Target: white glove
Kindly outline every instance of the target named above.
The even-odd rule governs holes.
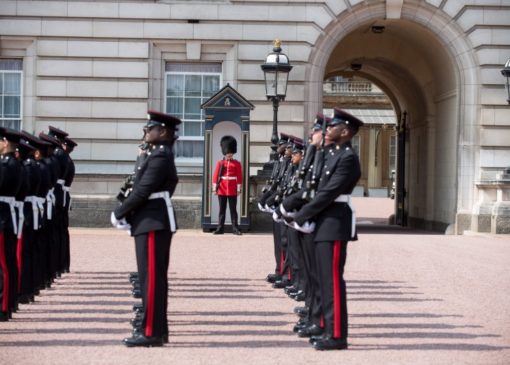
[[[265,210],[267,213],[271,213],[271,214],[275,211],[266,204],[265,206]]]
[[[259,203],[258,204],[258,209],[263,212],[265,212],[265,210],[263,206]]]
[[[119,219],[118,221],[114,214],[114,212],[111,212],[111,222],[112,226],[116,227],[117,223],[118,225]]]
[[[125,218],[118,220],[115,216],[113,212],[111,214],[111,222],[114,227],[121,230],[130,230],[131,226],[127,222]]]
[[[288,224],[290,227],[301,232],[306,233],[311,233],[314,231],[315,227],[315,223],[313,222],[305,222],[301,227],[297,222],[293,221],[289,224]]]
[[[282,218],[275,212],[273,212],[272,217],[275,222],[280,223],[282,220]]]
[[[280,210],[282,214],[282,216],[287,217],[294,217],[296,213],[297,212],[287,212],[284,208],[283,204],[280,205]]]

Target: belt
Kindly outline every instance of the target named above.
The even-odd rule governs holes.
[[[28,196],[25,198],[25,202],[30,203],[32,207],[33,215],[33,228],[34,230],[38,230],[39,226],[39,218],[40,210],[42,206],[42,203],[40,203],[41,199],[43,201],[45,200],[36,196]]]
[[[55,196],[53,192],[54,190],[53,188],[49,190],[46,197],[47,207],[46,205],[47,211],[47,216],[48,220],[51,220],[52,218],[52,208],[54,204],[55,206]]]
[[[17,238],[19,239],[21,238],[23,230],[24,218],[24,211],[23,213],[24,205],[24,201],[16,201],[15,200],[14,205],[18,210],[18,224],[17,229],[18,227]]]
[[[10,196],[0,196],[0,202],[4,203],[9,204],[13,226],[13,230],[16,235],[17,233],[17,223],[15,209],[15,198]]]
[[[63,185],[62,187],[63,191],[63,207],[67,206],[66,205],[67,199],[67,195],[69,194],[70,196],[70,187],[68,186]],[[72,200],[69,200],[69,204],[71,201]]]
[[[221,176],[221,179],[224,180],[237,180],[237,177],[233,176]]]
[[[176,232],[176,225],[174,212],[169,192],[167,191],[163,191],[161,192],[152,193],[148,198],[149,200],[158,199],[163,199],[166,203],[169,221],[170,226],[170,230],[172,233]]]
[[[346,203],[349,207],[350,208],[352,213],[351,228],[351,237],[355,237],[354,236],[356,232],[356,217],[354,208],[352,204],[351,195],[341,194],[333,201],[337,202]]]

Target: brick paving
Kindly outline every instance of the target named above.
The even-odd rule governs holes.
[[[59,279],[51,289],[45,291],[31,305],[22,305],[12,321],[0,324],[0,364],[267,364],[500,364],[510,364],[510,277],[508,266],[510,255],[510,236],[449,236],[399,229],[361,229],[360,240],[349,245],[346,275],[348,290],[350,346],[348,351],[317,352],[291,332],[297,317],[291,313],[296,303],[279,290],[272,289],[263,279],[273,267],[272,236],[268,234],[255,234],[215,236],[195,230],[181,230],[174,238],[171,251],[169,314],[170,343],[162,348],[126,348],[121,345],[122,338],[129,335],[132,304],[138,300],[131,298],[127,274],[134,269],[134,248],[132,240],[126,233],[110,229],[71,229],[72,248],[72,272]]]

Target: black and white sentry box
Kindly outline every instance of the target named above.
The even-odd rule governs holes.
[[[226,135],[233,136],[237,141],[237,152],[233,157],[241,163],[243,172],[243,181],[242,192],[237,201],[237,210],[239,217],[239,228],[244,231],[250,230],[249,203],[249,154],[250,140],[249,136],[250,124],[250,111],[254,109],[254,105],[247,100],[234,88],[228,84],[200,106],[205,111],[204,152],[202,210],[201,223],[204,232],[216,229],[218,221],[219,206],[217,196],[212,193],[212,179],[215,167],[217,161],[223,158],[220,143],[221,138]],[[225,227],[231,227],[230,212],[227,211],[225,223]]]

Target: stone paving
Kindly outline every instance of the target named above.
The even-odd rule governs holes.
[[[450,236],[367,225],[360,230],[360,240],[349,245],[346,273],[349,311],[350,348],[346,351],[317,352],[291,332],[297,317],[291,313],[297,303],[265,282],[264,278],[273,268],[272,235],[256,234],[214,236],[200,231],[182,230],[175,235],[171,251],[169,314],[170,343],[162,348],[125,348],[120,342],[130,332],[131,305],[137,301],[131,297],[127,274],[134,269],[134,250],[132,239],[122,232],[111,229],[71,229],[72,249],[72,270],[39,296],[34,304],[20,306],[12,321],[0,324],[0,364],[299,364],[510,364],[510,236]]]

